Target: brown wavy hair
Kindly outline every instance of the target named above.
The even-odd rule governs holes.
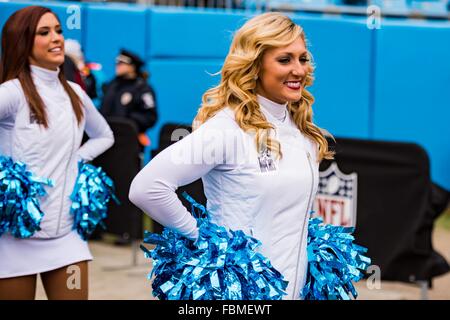
[[[2,52],[0,64],[0,84],[13,79],[18,79],[21,85],[29,107],[39,123],[48,129],[48,120],[45,106],[32,80],[29,59],[33,49],[36,30],[38,24],[42,16],[47,13],[51,13],[59,20],[55,13],[47,8],[39,6],[30,6],[19,10],[12,14],[6,22],[3,28],[2,33],[1,44]],[[63,73],[63,69],[61,66],[58,77],[69,97],[79,125],[83,118],[83,111],[81,101],[79,97],[67,81]]]
[[[202,104],[193,122],[194,129],[206,121],[226,106],[234,110],[236,121],[242,130],[255,133],[255,141],[257,150],[261,152],[265,147],[281,159],[282,155],[280,143],[270,137],[270,130],[274,130],[273,125],[269,123],[261,111],[257,99],[256,87],[257,77],[261,68],[262,58],[267,49],[283,47],[290,45],[300,37],[306,43],[306,39],[302,28],[294,23],[291,19],[281,13],[271,12],[256,16],[245,23],[236,33],[221,71],[221,81],[218,85],[206,91],[202,98]],[[321,130],[312,121],[312,105],[315,99],[310,92],[304,88],[312,85],[314,79],[313,74],[314,68],[312,62],[308,62],[309,69],[303,84],[302,97],[298,102],[288,102],[288,109],[293,120],[301,132],[318,144],[318,160],[333,158],[334,153],[328,149],[328,143]]]

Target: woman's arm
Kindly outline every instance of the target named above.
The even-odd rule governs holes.
[[[0,85],[0,120],[6,119],[17,112],[17,109],[20,103],[20,92],[19,88],[11,81],[6,82]]]
[[[179,187],[190,183],[200,178],[217,166],[224,164],[226,136],[221,128],[220,122],[212,119],[191,134],[161,152],[146,166],[139,172],[132,182],[129,193],[129,197],[132,202],[155,220],[166,227],[173,229],[185,236],[194,240],[198,238],[198,230],[196,221],[179,200],[175,191]]]
[[[84,114],[86,123],[85,126],[85,130],[89,138],[78,150],[78,157],[86,161],[90,161],[111,147],[114,143],[114,138],[113,133],[106,121],[93,104],[91,100],[83,90],[82,92],[82,102],[84,106]]]

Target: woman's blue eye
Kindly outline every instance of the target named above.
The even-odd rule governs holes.
[[[60,29],[56,31],[58,34],[62,34],[64,32],[62,31],[64,30]]]

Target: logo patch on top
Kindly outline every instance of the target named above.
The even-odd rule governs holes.
[[[29,119],[29,123],[32,124],[38,124],[38,125],[42,124],[34,113],[30,110]]]
[[[357,173],[345,174],[340,171],[336,162],[333,162],[327,170],[319,172],[319,184],[317,194],[314,203],[314,215],[322,217],[324,223],[331,224],[339,226],[354,227],[356,226],[357,202]]]
[[[271,151],[266,148],[265,150],[260,153],[258,157],[258,161],[261,173],[262,172],[268,172],[277,170],[276,164],[274,159],[272,157],[270,152]]]
[[[154,108],[154,104],[155,104],[153,97],[150,93],[146,93],[142,95],[142,100],[143,100],[145,105],[145,109],[147,109]]]

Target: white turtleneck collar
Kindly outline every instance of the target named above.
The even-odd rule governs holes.
[[[33,65],[30,64],[30,68],[32,76],[37,78],[46,82],[59,82],[59,78],[58,77],[60,69],[58,67],[57,70],[51,70]]]
[[[260,95],[257,95],[257,100],[260,105],[261,106],[272,116],[276,119],[280,121],[282,121],[286,119],[287,115],[287,102],[283,104],[280,104],[272,101]]]

